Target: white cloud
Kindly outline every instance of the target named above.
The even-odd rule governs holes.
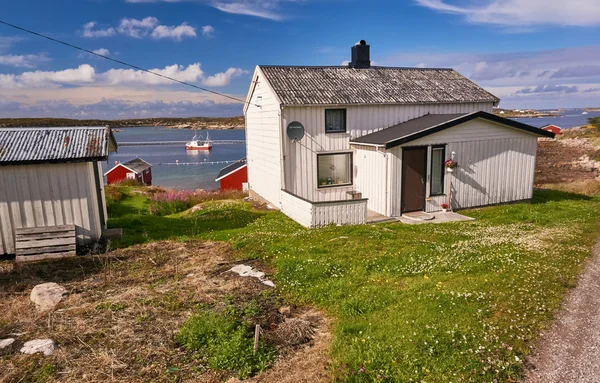
[[[106,56],[110,55],[110,51],[108,49],[104,48],[100,48],[95,50],[94,50],[91,52],[101,55]]]
[[[227,13],[251,16],[273,20],[280,21],[286,18],[280,8],[282,3],[298,3],[303,1],[301,0],[208,0],[211,6],[223,12]]]
[[[36,67],[39,63],[51,61],[46,55],[42,54],[30,54],[28,55],[0,55],[0,65],[4,65],[18,67],[32,68]]]
[[[9,89],[42,88],[60,88],[64,86],[69,86],[85,84],[96,87],[109,86],[140,86],[173,85],[172,81],[143,71],[132,69],[111,69],[104,72],[96,72],[93,67],[88,64],[82,64],[77,68],[55,71],[36,71],[24,72],[18,75],[10,74],[0,74],[0,88]],[[152,72],[184,82],[197,83],[212,87],[221,87],[229,85],[233,79],[249,72],[238,68],[230,68],[223,72],[209,76],[205,76],[200,64],[196,63],[186,66],[174,64],[161,69],[160,68],[150,69]]]
[[[131,69],[111,69],[99,75],[103,82],[110,85],[133,84],[172,84],[172,81],[142,71]],[[179,65],[174,65],[168,66],[163,69],[151,69],[151,71],[166,76],[185,82],[196,82],[203,79],[204,73],[201,68],[199,62],[186,67]]]
[[[140,38],[147,35],[155,28],[159,25],[159,20],[154,17],[147,17],[141,20],[135,19],[122,18],[118,27],[118,32],[125,35],[136,38]]]
[[[97,37],[107,37],[114,36],[118,34],[140,39],[149,36],[155,39],[162,39],[169,38],[179,42],[185,37],[197,37],[196,28],[184,23],[177,26],[162,25],[156,17],[149,16],[142,19],[128,18],[121,19],[118,26],[105,29],[94,29],[96,22],[92,21],[84,25],[83,30],[83,36],[88,38]]]
[[[202,81],[203,85],[214,87],[221,87],[229,85],[232,79],[240,76],[249,72],[238,68],[229,68],[224,72],[218,73],[212,76],[207,77]]]
[[[416,4],[444,13],[462,15],[468,22],[475,23],[499,25],[513,27],[528,27],[542,25],[577,26],[600,26],[600,8],[598,0],[573,0],[569,1],[559,0],[484,0],[476,2],[464,3],[451,2],[447,0],[416,0]]]
[[[206,25],[202,27],[202,35],[208,38],[213,37],[215,30],[215,28],[209,25]]]
[[[82,31],[83,36],[88,38],[101,37],[108,37],[113,36],[117,33],[115,29],[111,27],[106,29],[93,29],[98,24],[94,21],[90,21],[83,26],[83,33]]]
[[[82,64],[77,68],[58,71],[41,71],[25,72],[18,75],[8,74],[0,74],[0,87],[9,89],[22,88],[37,88],[41,87],[52,88],[60,87],[62,85],[74,85],[79,84],[92,83],[95,79],[96,74],[94,68],[87,64]]]
[[[179,42],[183,37],[196,37],[196,32],[194,28],[184,23],[184,24],[177,26],[177,27],[160,25],[156,27],[152,33],[152,37],[157,39],[171,38]]]

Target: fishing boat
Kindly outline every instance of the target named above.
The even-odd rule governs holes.
[[[206,140],[202,140],[202,139],[201,135],[200,138],[196,132],[195,134],[191,141],[187,142],[186,145],[186,149],[189,150],[211,150],[212,148],[212,142],[210,139],[208,132],[207,131]]]

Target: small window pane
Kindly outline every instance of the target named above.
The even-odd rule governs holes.
[[[444,150],[443,148],[432,148],[431,173],[431,195],[443,194],[444,160],[443,156]]]
[[[351,173],[352,163],[351,153],[341,153],[337,154],[326,154],[328,155],[321,154],[317,156],[318,176],[318,187],[325,187],[347,185],[352,184],[352,177]]]
[[[346,132],[346,109],[326,109],[325,112],[325,127],[326,132]]]

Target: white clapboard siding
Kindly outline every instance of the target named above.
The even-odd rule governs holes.
[[[445,195],[429,197],[426,201],[426,212],[440,211],[442,203],[451,203],[454,209],[473,207],[528,199],[532,197],[537,143],[536,135],[482,119],[476,119],[391,149],[390,166],[394,175],[390,190],[391,216],[401,215],[401,197],[402,147],[446,144],[446,159],[450,158],[452,151],[456,153],[455,159],[460,166],[451,173],[445,173],[444,187]],[[429,180],[430,165],[427,168]]]
[[[100,209],[105,209],[104,199],[99,202],[93,168],[99,164],[88,162],[86,163],[72,163],[0,166],[0,233],[1,241],[0,254],[6,253],[11,254],[15,252],[14,239],[14,230],[18,228],[27,228],[62,225],[76,225],[77,245],[89,243],[100,238],[103,227],[100,214]]]
[[[305,128],[305,137],[299,142],[293,142],[285,136],[283,137],[285,180],[285,189],[294,194],[312,201],[327,201],[345,199],[346,192],[355,188],[353,186],[322,189],[317,188],[316,161],[316,154],[324,152],[350,150],[349,140],[428,114],[468,113],[479,111],[492,112],[492,103],[458,103],[454,104],[389,105],[368,105],[334,106],[330,108],[346,108],[347,133],[325,133],[325,110],[329,107],[315,106],[304,106],[284,107],[283,120],[283,128],[293,121],[301,122]],[[248,142],[248,150],[255,144]]]
[[[281,191],[281,211],[289,217],[303,226],[309,228],[322,227],[330,224],[343,225],[350,225],[365,224],[367,219],[367,202],[365,199],[312,203],[306,200],[293,195],[285,191]]]
[[[273,91],[262,75],[261,71],[257,68],[252,85],[253,89],[250,100],[245,113],[246,125],[246,138],[249,188],[274,205],[279,205],[280,190],[283,186],[281,180],[281,125],[280,106]]]
[[[355,150],[354,155],[354,181],[355,189],[362,193],[362,198],[368,198],[368,209],[383,215],[387,215],[387,198],[388,183],[385,177],[385,170],[387,166],[387,153],[376,150],[378,149],[372,146],[352,145]]]

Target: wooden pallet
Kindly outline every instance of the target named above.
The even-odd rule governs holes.
[[[62,225],[60,226],[55,226],[28,228],[20,228],[15,230],[15,243],[16,261],[20,262],[76,256],[76,244],[75,225]]]

